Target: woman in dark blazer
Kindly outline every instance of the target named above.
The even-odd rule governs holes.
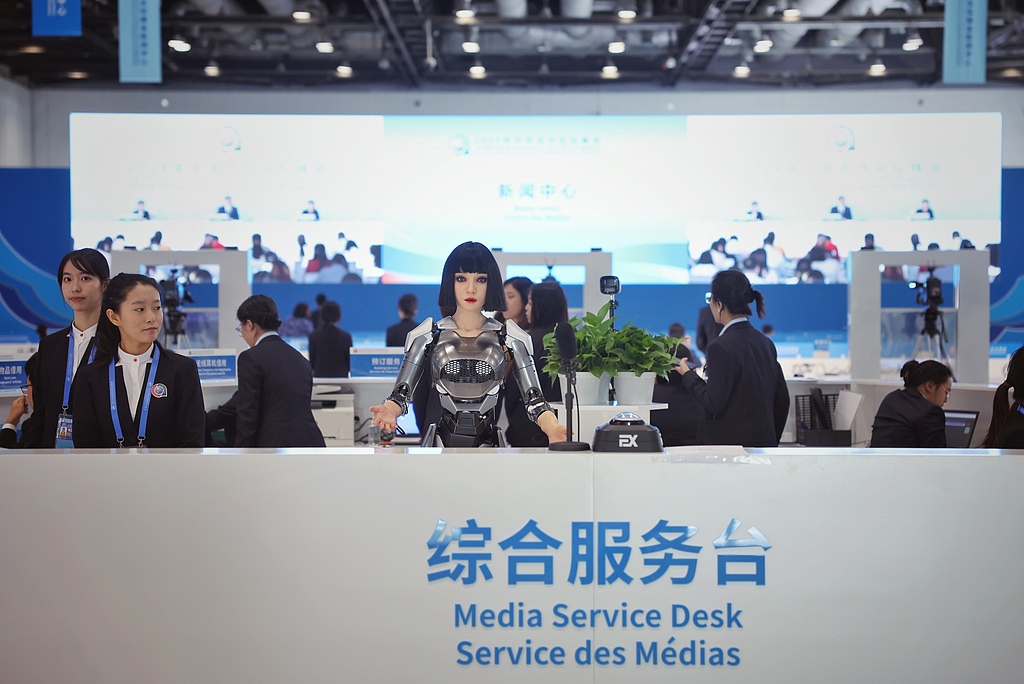
[[[713,279],[707,299],[716,322],[724,326],[718,336],[710,341],[706,350],[708,380],[703,380],[683,363],[677,366],[684,390],[690,392],[705,411],[704,444],[737,444],[748,447],[778,447],[789,413],[790,400],[787,386],[773,342],[749,323],[750,304],[755,302],[759,318],[765,315],[764,296],[752,288],[746,276],[739,270],[720,271]]]
[[[72,324],[44,338],[39,345],[39,366],[38,383],[33,386],[34,413],[40,418],[23,426],[22,442],[36,448],[53,448],[57,446],[56,439],[58,424],[63,413],[65,425],[73,425],[75,388],[79,371],[87,366],[95,356],[95,335],[100,317],[102,296],[109,278],[109,265],[104,255],[94,249],[80,249],[68,253],[62,258],[57,271],[57,280],[64,298],[75,316]],[[71,447],[70,440],[61,442],[60,447]]]
[[[204,446],[205,412],[197,366],[193,360],[163,348],[157,342],[163,322],[162,293],[156,281],[144,275],[121,273],[110,280],[104,293],[101,317],[97,332],[97,353],[95,362],[84,370],[76,387],[75,448],[103,448],[146,447],[153,448],[200,447]]]
[[[553,332],[558,323],[568,322],[567,299],[560,285],[555,282],[543,282],[532,286],[527,295],[527,302],[525,308],[533,350],[534,365],[539,371],[540,388],[547,402],[560,402],[562,398],[561,390],[557,380],[553,381],[542,371],[548,360],[548,353],[544,347],[544,336]],[[517,382],[507,382],[505,386],[504,405],[508,422],[506,437],[512,447],[549,447],[547,435],[529,417]]]
[[[879,405],[872,428],[871,447],[912,448],[946,448],[945,415],[942,407],[948,399],[952,384],[952,372],[946,365],[933,360],[919,361],[911,360],[902,367],[900,374],[905,383],[905,387],[888,394]]]
[[[320,318],[322,325],[309,336],[309,359],[313,369],[314,377],[325,378],[348,377],[350,369],[350,349],[352,345],[352,337],[348,332],[339,329],[337,325],[341,318],[340,306],[335,302],[328,301],[320,308]]]
[[[1008,363],[1006,379],[997,388],[993,401],[993,411],[989,429],[982,446],[989,448],[1024,449],[1024,408],[1021,403],[1024,398],[1024,346],[1013,353]],[[1013,404],[1010,406],[1009,389],[1013,389]]]

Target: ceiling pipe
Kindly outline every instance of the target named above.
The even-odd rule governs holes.
[[[839,16],[846,18],[852,17],[877,16],[888,10],[900,11],[908,15],[921,15],[924,10],[919,0],[848,0],[839,11]],[[860,23],[850,22],[841,25],[829,31],[820,32],[819,45],[838,48],[848,46],[870,27]]]
[[[773,31],[771,35],[773,46],[771,52],[764,56],[780,61],[807,33],[809,29],[799,21],[795,21],[791,27],[787,26]],[[824,16],[837,5],[837,0],[798,0],[789,7],[799,9],[803,18],[814,18]]]
[[[232,0],[190,0],[191,4],[205,14],[212,16],[220,16],[243,17],[248,15]],[[241,47],[248,49],[256,42],[259,37],[257,30],[251,27],[241,25],[225,24],[219,28]]]

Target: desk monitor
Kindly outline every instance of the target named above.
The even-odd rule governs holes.
[[[945,410],[945,428],[947,448],[965,449],[969,448],[979,415],[978,411]]]

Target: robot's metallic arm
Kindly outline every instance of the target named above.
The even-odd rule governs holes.
[[[527,412],[534,423],[543,412],[552,410],[542,393],[538,374],[533,359],[533,346],[531,337],[513,321],[506,321],[505,330],[505,344],[512,354],[513,368]]]
[[[387,399],[398,405],[401,409],[403,415],[408,412],[408,406],[414,391],[425,369],[427,352],[434,341],[435,335],[432,318],[428,318],[407,334],[405,348],[405,357],[398,373],[394,387]]]

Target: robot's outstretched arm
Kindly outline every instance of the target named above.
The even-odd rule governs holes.
[[[533,359],[533,346],[531,337],[513,321],[506,321],[505,328],[505,344],[511,352],[514,366],[513,370],[528,414],[535,423],[543,412],[552,410],[543,395],[540,385],[539,377]]]
[[[405,348],[405,356],[397,377],[393,390],[387,399],[398,405],[401,409],[403,415],[408,412],[408,406],[414,391],[426,367],[427,351],[434,341],[436,332],[434,328],[432,318],[428,318],[407,334]]]

